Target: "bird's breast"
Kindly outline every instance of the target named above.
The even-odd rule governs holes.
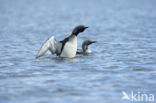
[[[77,49],[77,37],[75,36],[71,38],[70,37],[69,41],[66,42],[62,51],[61,55],[59,56],[64,57],[71,58],[75,57]]]

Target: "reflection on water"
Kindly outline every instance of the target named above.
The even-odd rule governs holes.
[[[77,103],[81,102],[86,103],[106,103],[121,102],[125,103],[126,101],[120,99],[122,96],[122,90],[129,93],[132,91],[144,93],[152,93],[156,96],[156,70],[156,29],[155,31],[156,22],[155,0],[128,0],[130,1],[120,0],[117,1],[113,0],[105,1],[107,0],[67,0],[40,0],[36,1],[30,0],[15,0],[11,1],[7,0],[0,0],[0,69],[0,103],[21,103],[26,102],[35,103],[46,102],[59,103],[57,102],[66,103],[73,102]],[[78,48],[81,48],[81,43],[87,39],[98,41],[93,45],[89,46],[93,53],[89,55],[78,55],[74,58],[70,59],[64,58],[59,58],[49,53],[38,59],[34,59],[40,47],[44,41],[48,39],[51,35],[55,36],[57,40],[61,40],[71,34],[72,29],[78,24],[83,24],[90,27],[86,31],[78,36]]]

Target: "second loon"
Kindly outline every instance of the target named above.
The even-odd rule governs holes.
[[[88,49],[88,46],[91,44],[96,42],[97,41],[85,40],[82,44],[82,49],[77,49],[77,54],[90,54],[91,52],[92,51]]]

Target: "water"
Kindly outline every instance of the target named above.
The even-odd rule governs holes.
[[[0,0],[0,77],[0,103],[77,103],[123,103],[131,101],[121,100],[122,95],[122,91],[129,93],[132,91],[137,92],[154,94],[156,97],[156,18],[156,0],[117,0],[73,0],[37,0],[39,1],[31,0]],[[44,41],[53,34],[57,40],[61,40],[71,34],[72,29],[78,24],[83,24],[90,27],[85,32],[80,34],[78,40],[78,46],[80,49],[82,41],[88,39],[97,41],[98,42],[89,46],[93,53],[86,56],[77,55],[74,59],[61,59],[49,53],[39,59],[35,59],[35,56]]]

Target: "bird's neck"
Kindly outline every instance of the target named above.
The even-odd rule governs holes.
[[[71,35],[70,40],[71,42],[76,43],[77,43],[77,36],[73,35]]]
[[[87,45],[83,45],[82,48],[82,49],[84,53],[88,50],[88,46]]]
[[[73,35],[77,36],[79,33],[74,33],[70,34]]]

